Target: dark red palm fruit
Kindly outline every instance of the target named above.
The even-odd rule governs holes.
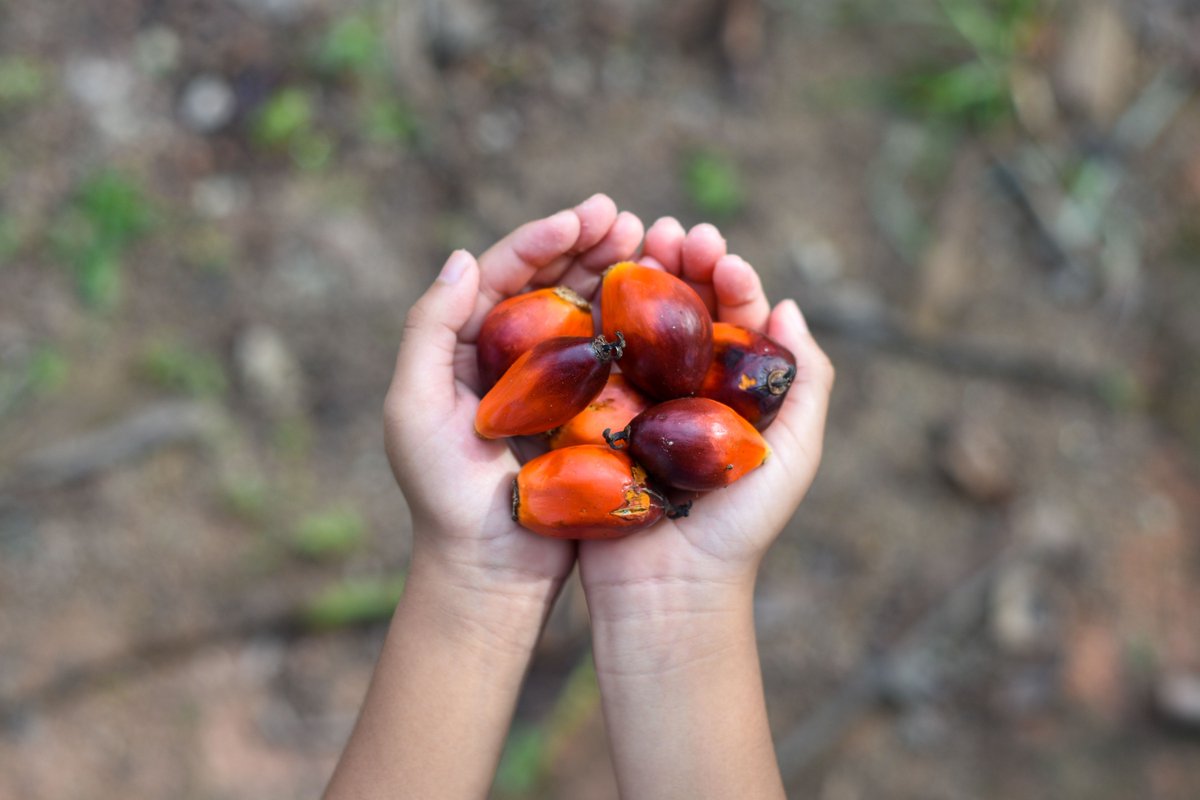
[[[656,480],[667,486],[689,491],[703,492],[726,486],[763,464],[770,454],[770,448],[759,432],[747,421],[725,404],[706,398],[681,398],[652,406],[633,420],[623,432],[605,435],[611,447],[627,447],[631,456]]]
[[[648,483],[646,472],[626,454],[602,445],[580,445],[550,451],[526,463],[513,481],[512,516],[522,527],[544,536],[571,539],[607,539],[618,538],[650,526],[662,518],[670,507],[664,497]]]
[[[713,358],[698,394],[728,405],[760,431],[765,430],[776,417],[796,374],[795,358],[789,350],[764,334],[726,323],[715,322]]]
[[[691,395],[699,389],[712,357],[712,321],[710,313],[697,293],[683,281],[663,271],[628,262],[621,262],[608,269],[603,279],[601,294],[602,330],[610,337],[618,330],[623,332],[628,343],[627,355],[622,362],[622,371],[632,383],[652,397],[662,400]]]
[[[549,442],[552,449],[587,444],[605,445],[603,433],[607,429],[620,430],[650,405],[649,400],[626,380],[622,373],[613,373],[600,393],[586,408],[565,424],[550,433]]]
[[[610,343],[603,337],[559,337],[541,343],[520,356],[481,400],[477,410],[475,424],[477,433],[484,438],[493,438],[544,433],[567,422],[585,408],[604,388],[614,360],[621,357],[624,341],[618,331],[617,341]]]
[[[562,286],[533,291],[506,299],[495,306],[485,318],[477,338],[477,360],[481,384],[489,389],[519,357],[539,343],[548,339],[566,336],[591,336],[594,330],[590,303],[570,289]]]

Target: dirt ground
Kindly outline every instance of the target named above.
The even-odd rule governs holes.
[[[1200,14],[1183,2],[918,2],[752,0],[336,3],[331,0],[0,1],[0,798],[282,798],[318,796],[353,721],[384,631],[380,617],[407,562],[408,516],[382,454],[379,413],[405,313],[454,246],[479,250],[516,225],[604,191],[643,219],[711,220],[761,273],[771,297],[796,296],[839,370],[823,465],[813,492],[769,555],[758,586],[757,621],[770,716],[791,797],[822,798],[1200,798],[1200,340]],[[496,787],[497,798],[615,797],[588,653],[586,610],[571,587],[537,657]]]

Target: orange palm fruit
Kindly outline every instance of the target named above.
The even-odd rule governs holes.
[[[697,395],[725,403],[762,432],[769,426],[777,414],[796,374],[795,358],[787,348],[763,334],[726,323],[716,322],[714,326],[714,347],[713,358]]]
[[[601,392],[611,371],[613,360],[621,358],[624,341],[619,331],[616,342],[610,343],[603,337],[559,337],[542,342],[520,356],[481,400],[477,410],[475,424],[477,433],[485,439],[542,433],[564,424],[581,411]]]
[[[623,332],[628,343],[628,353],[622,364],[622,371],[636,386],[656,399],[669,399],[693,394],[699,389],[712,357],[712,337],[713,325],[710,313],[697,293],[683,281],[663,271],[628,262],[621,262],[608,269],[603,279],[601,295],[602,330],[610,337],[618,330]]]
[[[603,445],[580,445],[551,451],[525,463],[514,480],[512,492],[512,516],[521,526],[544,536],[573,539],[605,539],[618,538],[653,525],[671,508],[661,493],[648,483],[646,472],[632,461],[628,455]]]
[[[477,360],[481,384],[489,389],[521,355],[547,339],[564,336],[591,336],[594,330],[590,304],[571,289],[562,286],[537,290],[514,296],[497,304],[485,317],[477,339]]]
[[[707,398],[681,398],[652,406],[637,417],[620,433],[606,433],[606,439],[614,449],[623,443],[632,457],[662,484],[684,490],[702,492],[726,486],[763,464],[771,452],[769,446],[757,430],[728,406]]]
[[[613,373],[600,393],[586,408],[565,424],[550,433],[549,442],[552,449],[587,444],[605,445],[604,433],[605,429],[621,430],[635,417],[649,406],[650,402],[619,373]]]

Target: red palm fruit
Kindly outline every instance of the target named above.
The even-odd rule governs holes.
[[[477,338],[477,359],[481,384],[489,389],[519,357],[539,343],[551,338],[566,336],[591,336],[594,330],[590,304],[571,289],[562,286],[538,290],[514,296],[496,305],[485,318]]]
[[[611,370],[612,361],[621,357],[625,342],[618,331],[616,343],[608,343],[604,337],[559,337],[542,342],[520,356],[481,400],[477,410],[475,425],[477,433],[485,439],[542,433],[566,423],[586,407],[603,389]]]
[[[697,395],[719,401],[731,407],[760,431],[765,430],[775,418],[796,375],[795,358],[787,348],[763,334],[726,323],[716,322],[714,326],[714,357]]]
[[[653,406],[632,420],[625,430],[617,434],[607,433],[605,438],[613,448],[623,441],[634,459],[645,467],[649,474],[666,485],[684,490],[702,492],[726,486],[763,464],[770,453],[770,448],[757,430],[728,406],[708,398],[680,398]]]
[[[655,398],[666,399],[690,395],[699,389],[712,357],[712,318],[698,294],[683,281],[663,271],[624,261],[611,267],[604,275],[601,297],[602,329],[609,336],[621,329],[628,342],[628,354],[622,362],[622,371],[636,386]]]
[[[551,451],[526,463],[513,481],[512,516],[522,527],[544,536],[571,539],[607,539],[621,537],[654,524],[667,512],[669,505],[660,493],[648,484],[646,472],[632,461],[626,453],[615,451],[603,445],[581,445]]]
[[[612,373],[600,394],[586,408],[561,427],[550,433],[549,443],[553,449],[586,444],[605,445],[604,433],[605,429],[621,430],[636,416],[649,406],[650,402],[619,373]]]

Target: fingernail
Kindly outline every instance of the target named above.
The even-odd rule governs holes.
[[[471,254],[464,250],[456,250],[449,257],[438,276],[437,281],[447,284],[455,284],[463,277],[472,260]]]

